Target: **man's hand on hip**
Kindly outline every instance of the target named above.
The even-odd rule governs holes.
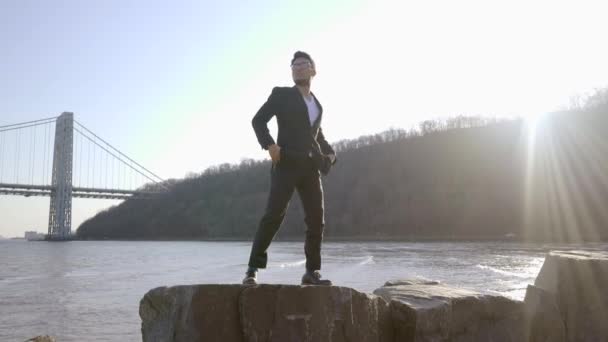
[[[268,146],[268,150],[273,164],[277,164],[280,160],[280,151],[281,147],[279,145],[275,144]]]

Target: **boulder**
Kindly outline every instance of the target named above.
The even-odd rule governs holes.
[[[259,341],[354,341],[387,342],[392,341],[389,312],[386,302],[380,297],[359,292],[350,288],[333,286],[263,285],[252,286],[231,285],[195,285],[191,286],[162,287],[149,291],[140,302],[143,341],[220,341],[224,342]]]
[[[525,307],[528,337],[526,340],[530,342],[566,342],[566,332],[559,308],[554,295],[544,290],[533,285],[529,285],[527,289],[524,301]]]
[[[350,288],[333,286],[261,285],[244,289],[240,297],[240,305],[241,321],[244,339],[251,342],[266,341],[378,341],[384,340],[389,341],[381,334],[382,325],[388,317],[387,305],[381,298],[358,292]]]
[[[30,339],[24,342],[56,342],[56,339],[48,335],[42,335]]]
[[[532,319],[530,325],[531,337],[535,337],[539,341],[555,341],[541,334],[544,330],[547,334],[556,334],[563,329],[566,341],[608,341],[608,252],[576,251],[553,251],[548,254],[533,287],[528,287],[525,301],[528,308],[528,314],[532,317],[538,317],[547,312],[550,317],[539,319]]]
[[[362,293],[350,288],[333,286],[261,285],[252,286],[234,285],[202,285],[162,287],[149,291],[140,302],[143,341],[220,341],[225,342],[320,341],[327,342],[452,341],[516,342],[608,341],[608,252],[569,252],[549,252],[534,285],[528,286],[524,302],[476,291],[452,287],[433,281],[409,280],[392,280],[374,291],[374,295]]]
[[[407,342],[412,341],[420,342],[425,341],[521,341],[525,339],[524,311],[523,302],[512,300],[505,297],[490,295],[464,289],[455,288],[435,282],[408,280],[404,281],[392,281],[373,292],[388,301],[393,329],[394,340]]]
[[[193,285],[189,286],[161,287],[149,291],[140,302],[139,314],[142,320],[142,333],[143,341],[243,341],[239,317],[239,295],[243,288],[239,285]]]
[[[407,285],[437,285],[441,282],[429,280],[422,280],[418,279],[414,280],[406,280],[398,279],[396,280],[390,280],[386,282],[385,281],[384,287],[388,286]]]

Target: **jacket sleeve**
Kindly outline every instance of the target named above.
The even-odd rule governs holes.
[[[332,147],[331,146],[326,140],[322,131],[323,130],[320,126],[318,132],[317,137],[317,141],[323,153],[327,155],[332,154],[335,156],[336,154]],[[335,160],[334,161],[334,165],[337,160],[337,156]]]
[[[255,115],[252,120],[252,125],[259,143],[262,148],[267,150],[269,146],[275,144],[274,140],[270,134],[268,129],[267,124],[270,120],[276,113],[278,108],[278,104],[279,98],[278,91],[279,93],[278,87],[274,87],[272,92],[268,99],[261,107]]]

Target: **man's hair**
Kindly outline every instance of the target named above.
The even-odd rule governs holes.
[[[296,59],[299,58],[304,58],[308,60],[309,60],[312,65],[313,68],[315,68],[315,64],[314,61],[308,53],[301,51],[299,51],[295,52],[290,64],[293,64]]]

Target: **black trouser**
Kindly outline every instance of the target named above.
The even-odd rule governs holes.
[[[266,268],[268,256],[267,249],[283,221],[289,203],[295,189],[297,190],[301,199],[305,215],[305,222],[307,226],[305,244],[304,248],[306,257],[306,269],[312,271],[321,269],[321,245],[323,237],[324,217],[323,190],[319,172],[314,166],[310,157],[299,160],[283,159],[271,169],[271,188],[265,212],[259,224],[254,240],[248,266],[258,268]]]

